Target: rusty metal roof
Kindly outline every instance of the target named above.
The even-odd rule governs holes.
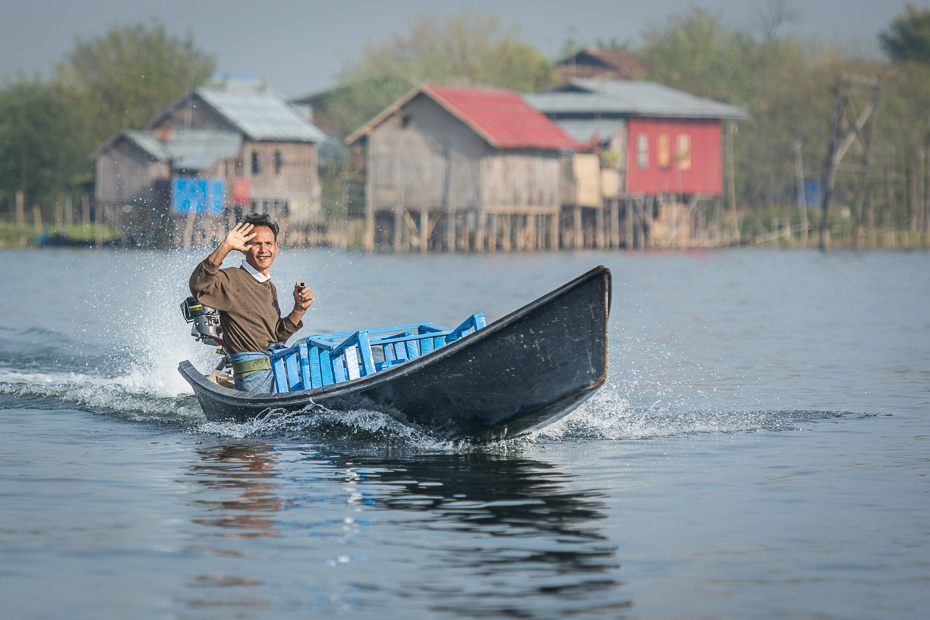
[[[421,94],[430,98],[477,133],[493,147],[503,149],[577,150],[584,147],[544,115],[535,110],[514,91],[500,88],[436,86],[425,84],[415,88],[345,139],[346,143],[351,144],[369,133],[414,98]]]
[[[653,82],[603,79],[577,79],[551,90],[526,96],[527,101],[538,110],[553,119],[582,118],[600,117],[604,118],[632,116],[729,119],[744,118],[748,115],[744,110],[721,102],[695,95]]]
[[[490,88],[470,88],[426,85],[424,91],[497,148],[532,148],[558,150],[573,150],[581,148],[580,144],[544,115],[539,113],[514,91],[508,89]]]

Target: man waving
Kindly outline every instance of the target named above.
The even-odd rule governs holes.
[[[314,301],[313,291],[297,282],[293,291],[294,309],[282,319],[275,286],[270,280],[269,271],[278,250],[277,236],[279,227],[268,215],[252,213],[247,216],[229,232],[218,248],[196,267],[190,278],[189,285],[192,294],[200,303],[218,310],[224,334],[224,345],[231,358],[237,389],[255,392],[275,392],[269,356],[274,349],[281,348],[288,338],[303,326],[302,317]],[[240,267],[220,269],[223,260],[233,249],[245,253],[245,258]]]

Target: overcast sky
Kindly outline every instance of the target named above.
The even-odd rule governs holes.
[[[329,0],[325,1],[241,0],[210,1],[194,0],[0,0],[0,77],[13,77],[18,71],[50,77],[65,53],[73,47],[76,37],[90,39],[103,34],[108,26],[132,24],[155,18],[163,22],[170,33],[182,37],[190,30],[200,48],[215,55],[220,72],[258,75],[289,98],[323,90],[334,84],[334,76],[345,63],[357,59],[365,40],[381,41],[393,33],[406,32],[407,24],[419,14],[452,15],[465,8],[479,14],[496,14],[504,25],[518,25],[522,38],[553,57],[571,36],[589,44],[599,39],[635,40],[648,24],[687,10],[691,4],[723,14],[730,23],[741,26],[752,25],[755,9],[764,0],[591,0],[557,1],[539,0],[471,0],[467,2],[435,0]],[[800,17],[782,31],[802,37],[854,41],[877,50],[877,34],[887,27],[893,17],[904,13],[907,0],[792,0],[791,5]],[[920,7],[930,6],[930,0],[911,0]]]

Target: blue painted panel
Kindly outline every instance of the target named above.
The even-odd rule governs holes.
[[[392,346],[394,350],[395,359],[400,363],[404,362],[408,360],[407,352],[403,342],[397,342],[390,346]]]
[[[820,207],[822,200],[820,180],[805,180],[804,185],[805,202],[808,207]]]
[[[334,374],[334,382],[337,383],[345,382],[347,380],[345,366],[344,354],[341,353],[332,357],[332,366]]]
[[[361,358],[361,364],[364,377],[376,373],[372,357],[371,347],[367,331],[359,331],[357,336],[359,353]]]
[[[420,355],[419,350],[418,342],[415,340],[409,340],[405,342],[406,348],[406,353],[407,359],[414,359]]]
[[[221,214],[225,206],[225,181],[220,179],[210,179],[202,177],[173,177],[172,181],[171,212],[177,214],[201,213]]]
[[[325,349],[321,349],[319,352],[319,357],[321,369],[321,385],[332,385],[335,381],[333,371],[333,364],[329,351]]]
[[[285,364],[283,357],[272,359],[272,368],[277,391],[283,393],[288,392],[287,379]]]
[[[316,348],[311,349],[304,340],[298,343],[298,348],[300,359],[302,385],[302,389],[309,389],[320,386],[319,382],[314,383],[313,365],[315,361],[318,365],[318,352]]]
[[[287,354],[284,358],[286,367],[287,379],[287,391],[295,391],[301,389],[302,384],[300,376],[300,362],[297,350],[295,349],[294,351]]]
[[[446,343],[450,343],[466,335],[475,331],[479,328],[485,326],[486,320],[483,312],[474,314],[452,331],[445,339]]]
[[[425,354],[433,350],[433,338],[425,338],[418,341],[420,345],[421,354]]]

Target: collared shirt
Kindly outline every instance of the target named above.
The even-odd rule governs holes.
[[[249,269],[236,267],[221,269],[207,258],[199,264],[191,276],[189,284],[192,295],[202,303],[220,311],[220,319],[224,334],[225,349],[230,353],[251,352],[261,352],[271,343],[283,343],[303,326],[302,320],[295,325],[288,316],[282,318],[274,284],[266,277],[262,283]]]
[[[263,283],[270,280],[270,275],[267,276],[261,273],[245,260],[242,260],[241,267],[253,276],[258,282]]]

